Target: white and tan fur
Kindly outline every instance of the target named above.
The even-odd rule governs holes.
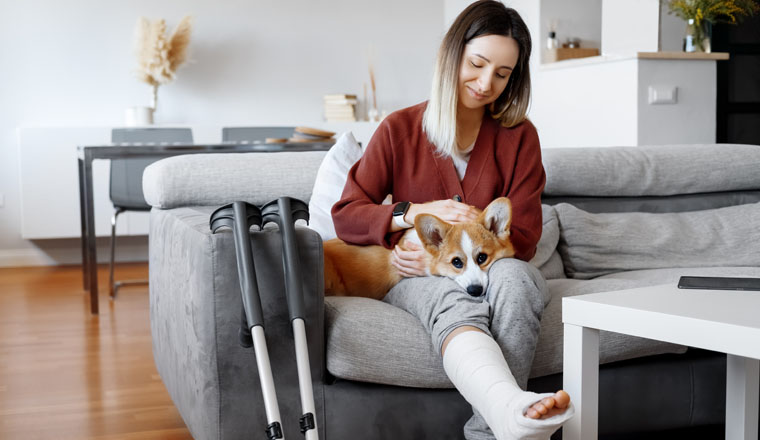
[[[406,231],[398,245],[403,248],[408,241],[415,241],[421,244],[426,252],[428,274],[450,277],[473,296],[479,296],[486,292],[488,281],[488,270],[497,259],[514,257],[514,249],[510,240],[511,204],[507,198],[499,198],[490,203],[474,222],[450,224],[433,215],[427,214],[418,215],[415,220],[415,227]],[[337,238],[324,243],[325,294],[339,296],[359,296],[381,299],[402,277],[391,263],[391,251],[379,245],[364,246],[350,245]]]

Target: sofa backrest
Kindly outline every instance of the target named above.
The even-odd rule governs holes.
[[[711,266],[760,266],[757,251],[760,205],[760,146],[713,144],[622,148],[544,150],[543,158],[547,176],[547,183],[542,199],[543,203],[554,206],[559,236],[556,247],[566,275],[574,278],[587,279],[622,271]]]
[[[760,201],[760,145],[707,144],[703,145],[674,145],[642,147],[569,148],[545,149],[542,153],[548,181],[542,198],[545,205],[567,202],[589,212],[674,212],[707,209]],[[262,204],[280,196],[287,195],[309,201],[315,178],[325,152],[277,152],[279,153],[201,154],[171,157],[155,163],[146,169],[143,184],[146,201],[154,207],[166,209],[182,206],[217,205],[237,200],[245,200],[255,204]]]
[[[241,153],[199,154],[176,156],[161,160],[147,167],[143,175],[143,189],[146,201],[154,208],[169,209],[185,206],[217,206],[236,201],[246,201],[259,206],[282,196],[289,196],[308,202],[310,197],[319,166],[326,153],[325,151],[309,152]]]
[[[699,145],[674,145],[630,147],[545,149],[542,153],[544,166],[547,174],[547,182],[542,199],[545,204],[569,203],[589,212],[675,212],[703,210],[756,202],[760,201],[760,146],[729,144],[703,144]]]

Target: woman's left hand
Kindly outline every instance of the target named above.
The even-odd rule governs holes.
[[[418,244],[406,241],[404,249],[397,245],[392,252],[391,263],[399,272],[402,277],[411,277],[424,276],[428,275],[427,270],[427,261],[424,249]]]

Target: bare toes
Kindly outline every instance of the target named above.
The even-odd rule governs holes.
[[[530,418],[535,419],[539,419],[541,416],[541,414],[537,411],[531,407],[526,411],[525,415]]]
[[[564,390],[560,390],[552,397],[555,402],[555,407],[564,409],[568,407],[570,402],[570,396]]]

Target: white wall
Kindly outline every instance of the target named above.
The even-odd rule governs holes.
[[[661,7],[660,0],[602,0],[602,44],[601,51],[602,55],[633,55],[639,52],[657,52],[659,48],[659,32]]]
[[[638,93],[638,141],[636,145],[677,144],[694,144],[715,141],[716,127],[717,66],[715,62],[704,62],[685,60],[668,60],[665,67],[657,60],[640,60],[638,73],[639,77],[638,82],[640,86]],[[662,88],[676,88],[676,104],[649,104],[649,87]]]
[[[357,0],[223,0],[216,2],[201,0],[138,0],[127,2],[95,0],[0,1],[0,200],[0,265],[12,262],[16,255],[44,252],[58,263],[78,263],[78,241],[25,241],[20,238],[20,200],[16,127],[43,126],[117,126],[122,123],[124,107],[148,104],[149,88],[134,78],[133,31],[138,16],[167,19],[170,30],[185,13],[196,17],[191,46],[191,62],[181,68],[176,81],[161,88],[156,122],[206,125],[309,124],[321,120],[323,93],[363,93],[363,84],[368,82],[368,61],[374,61],[380,109],[391,111],[427,99],[434,58],[443,30],[443,6],[438,0],[389,0],[379,1]],[[39,213],[54,220],[55,213]]]

